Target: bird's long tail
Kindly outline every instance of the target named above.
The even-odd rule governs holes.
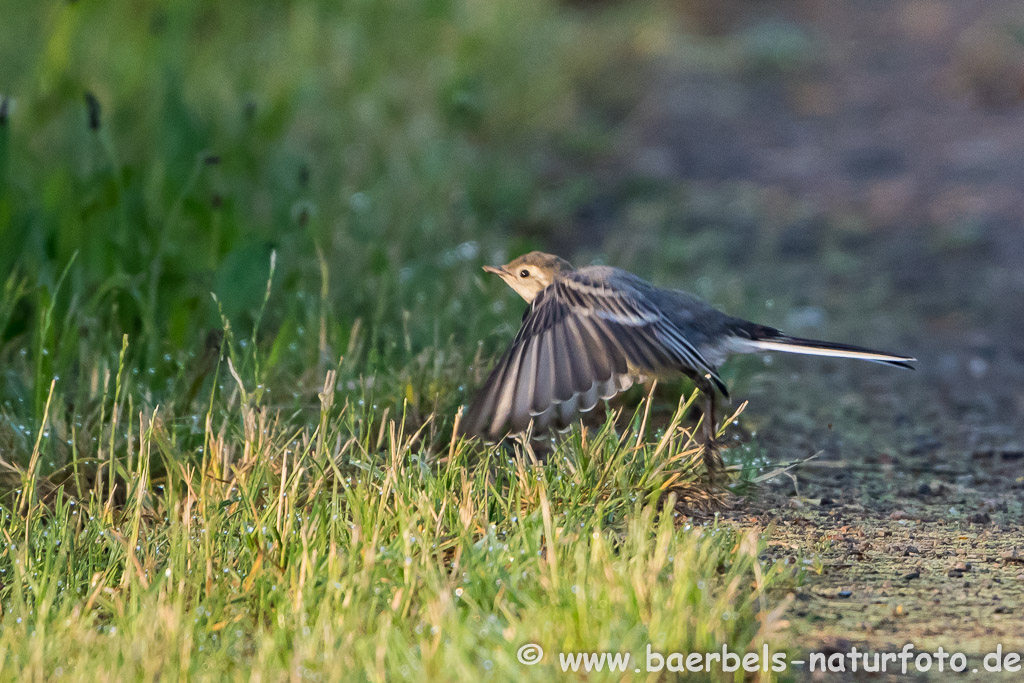
[[[858,359],[911,369],[916,358],[847,344],[788,336],[772,328],[758,326],[757,330],[745,330],[746,334],[739,338],[740,345],[747,351],[772,351],[821,356]]]

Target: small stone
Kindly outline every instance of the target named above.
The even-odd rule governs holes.
[[[1008,564],[1012,563],[1015,564],[1024,564],[1024,556],[1020,555],[1017,550],[1013,550],[1015,551],[1005,553],[1001,555],[1000,559],[1004,562]]]

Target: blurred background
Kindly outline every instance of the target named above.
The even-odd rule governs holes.
[[[955,459],[1018,466],[1024,397],[1024,230],[1024,12],[1016,2],[762,0],[594,1],[254,2],[4,3],[0,42],[0,379],[1,447],[12,460],[27,454],[54,376],[66,426],[88,418],[121,365],[131,374],[136,399],[183,419],[207,404],[220,351],[278,408],[314,403],[326,369],[338,367],[340,390],[368,407],[453,416],[519,322],[520,304],[499,283],[484,279],[478,267],[542,247],[583,264],[598,261],[629,268],[661,285],[687,288],[730,311],[789,331],[913,353],[923,361],[915,376],[833,361],[743,358],[726,372],[738,395],[753,399],[741,435],[774,456],[817,451],[889,462],[898,454],[931,463]]]

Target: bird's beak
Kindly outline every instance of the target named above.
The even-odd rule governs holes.
[[[499,266],[497,267],[488,265],[484,265],[482,269],[486,272],[498,275],[498,276],[503,278],[509,274],[505,271],[503,267]]]

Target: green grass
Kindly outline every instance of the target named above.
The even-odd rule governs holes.
[[[160,414],[147,411],[122,426],[135,446],[110,458],[120,475],[111,495],[98,483],[79,497],[64,489],[33,487],[32,466],[4,524],[5,546],[0,563],[4,584],[4,626],[0,641],[7,669],[39,676],[57,671],[120,679],[248,677],[251,668],[270,678],[299,677],[462,680],[489,672],[497,679],[548,679],[558,671],[554,652],[580,649],[643,652],[647,642],[660,651],[716,650],[726,643],[736,652],[772,644],[779,617],[751,618],[767,608],[767,591],[782,569],[761,565],[757,535],[736,533],[728,527],[683,525],[674,509],[678,490],[699,450],[684,431],[674,427],[661,439],[630,430],[617,437],[609,427],[572,439],[545,465],[534,465],[523,452],[504,455],[429,438],[425,426],[411,434],[395,420],[375,425],[350,404],[337,404],[326,394],[319,423],[304,423],[247,401],[237,386],[229,408],[202,429],[202,452],[186,458]],[[527,642],[539,643],[552,655],[540,666],[525,668],[514,655]]]
[[[677,650],[778,647],[780,570],[757,559],[761,540],[714,523],[692,528],[677,512],[679,499],[693,494],[695,445],[680,419],[646,422],[646,403],[611,426],[574,434],[541,466],[526,454],[451,441],[454,418],[516,322],[518,304],[479,277],[479,264],[566,238],[560,228],[592,191],[586,177],[569,170],[608,141],[599,111],[602,76],[636,57],[634,35],[649,18],[629,7],[581,13],[538,0],[513,3],[438,2],[136,3],[130,12],[102,2],[5,4],[0,58],[6,117],[0,123],[0,532],[0,678],[201,678],[412,679],[551,679],[555,660],[527,668],[515,659],[518,646],[535,641],[548,650]],[[628,88],[616,82],[607,97],[621,99]]]

